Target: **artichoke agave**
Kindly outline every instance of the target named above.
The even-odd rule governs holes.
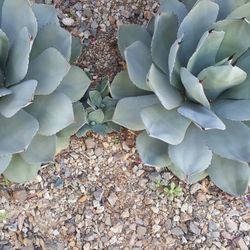
[[[83,136],[89,131],[93,131],[102,135],[116,131],[120,131],[120,126],[112,122],[113,112],[114,114],[115,106],[117,101],[111,98],[110,95],[109,85],[110,85],[108,78],[104,78],[96,87],[94,90],[89,91],[83,99],[83,104],[85,108],[86,122],[82,128],[75,134],[79,137]]]
[[[233,195],[239,195],[245,192],[249,183],[250,141],[250,0],[188,0],[184,1],[172,0],[162,0],[159,14],[154,17],[146,27],[137,25],[123,25],[119,27],[118,38],[119,49],[127,64],[127,71],[120,72],[115,78],[111,86],[111,92],[114,98],[119,99],[113,118],[114,122],[136,131],[142,131],[137,139],[137,148],[143,162],[151,165],[166,166],[179,178],[189,183],[195,182],[209,175],[213,182],[221,189]]]
[[[89,85],[90,81],[84,72],[76,66],[71,66],[70,63],[76,59],[80,46],[67,31],[60,27],[55,8],[51,6],[40,4],[31,5],[27,0],[0,0],[0,172],[11,181],[24,182],[35,176],[41,164],[52,160],[56,151],[67,145],[71,134],[77,131],[85,122],[82,104],[78,101],[85,93]]]

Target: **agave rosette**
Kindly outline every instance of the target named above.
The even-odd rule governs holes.
[[[35,176],[41,164],[53,160],[55,153],[68,144],[70,136],[75,132],[85,123],[83,107],[78,101],[85,93],[91,81],[79,67],[69,64],[77,58],[80,48],[79,44],[67,31],[60,27],[56,11],[53,6],[38,4],[31,5],[27,0],[0,0],[0,173],[12,181],[21,182],[29,180]]]
[[[115,78],[111,86],[111,92],[114,98],[119,99],[113,118],[113,121],[132,130],[142,131],[137,139],[137,148],[143,162],[150,165],[167,166],[177,177],[190,183],[195,182],[209,175],[215,184],[223,190],[233,195],[239,195],[245,192],[249,183],[250,141],[250,17],[250,0],[204,0],[194,1],[162,0],[159,14],[154,17],[146,27],[137,25],[123,25],[119,27],[118,38],[119,49],[127,64],[127,71],[120,72]]]

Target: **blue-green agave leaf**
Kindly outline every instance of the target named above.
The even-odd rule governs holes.
[[[210,166],[207,171],[208,171],[209,176],[211,179],[219,188],[228,193],[236,196],[244,194],[244,193],[247,189],[249,181],[250,174],[250,170],[248,165],[246,162],[242,162],[226,159],[216,155],[213,155],[213,158]]]
[[[215,30],[222,31],[226,32],[220,48],[217,55],[217,61],[223,60],[224,59],[228,57],[234,56],[234,58],[237,58],[247,50],[250,46],[250,23],[245,18],[242,18],[238,19],[228,19],[215,23],[214,26]]]
[[[35,40],[31,51],[30,58],[32,60],[36,58],[39,55],[45,50],[52,47],[56,49],[65,57],[67,61],[69,61],[71,56],[71,50],[72,38],[69,32],[62,28],[56,24],[49,24],[41,28],[41,29],[38,33]]]
[[[4,116],[8,118],[12,117],[15,114],[20,110],[30,104],[33,98],[37,85],[37,81],[35,80],[29,80],[20,83],[9,88],[12,94],[0,98],[0,113]]]
[[[141,118],[141,111],[145,108],[153,105],[159,103],[158,98],[154,95],[147,95],[145,96],[129,97],[121,99],[117,104],[113,117],[112,121],[116,123],[129,129],[137,131],[144,130],[145,128]]]
[[[10,86],[23,80],[26,74],[28,69],[29,59],[29,54],[31,49],[32,43],[30,39],[30,35],[27,28],[25,27],[21,29],[16,38],[12,46],[9,51],[8,59],[7,61],[5,74],[6,78],[6,86]]]
[[[246,162],[250,162],[250,128],[244,124],[240,122],[233,121],[227,120],[222,120],[226,126],[226,130],[220,131],[222,130],[209,130],[205,132],[208,147],[216,154],[222,157],[233,160]]]
[[[191,122],[179,114],[176,109],[170,110],[166,110],[162,105],[158,104],[143,109],[141,113],[141,117],[147,131],[150,136],[154,138],[158,139],[170,144],[176,145],[180,143],[184,139],[185,133],[187,129]]]
[[[88,114],[88,121],[91,122],[98,123],[102,123],[104,119],[104,114],[102,110],[100,109],[96,109],[98,110],[95,110]]]
[[[4,155],[0,155],[0,174],[1,174],[5,171],[11,161],[12,157],[12,155],[10,154],[6,154]]]
[[[152,94],[152,92],[146,91],[138,88],[132,83],[130,79],[127,71],[120,71],[115,77],[111,85],[110,90],[110,91],[112,98],[116,99],[120,99],[125,97],[140,96],[150,94]]]
[[[39,125],[36,119],[29,114],[23,110],[21,110],[10,118],[6,118],[0,115],[0,154],[9,154],[18,153],[24,151],[28,146],[39,129]]]
[[[201,39],[196,50],[189,60],[187,65],[187,69],[192,73],[197,76],[201,70],[209,66],[215,65],[215,61],[217,53],[220,47],[222,41],[224,37],[224,32],[222,31],[209,31],[211,32],[206,32]]]
[[[38,83],[36,90],[36,95],[48,95],[54,91],[59,85],[70,69],[70,65],[60,53],[59,51],[54,48],[48,48],[38,56],[35,60],[31,61],[27,74],[25,79],[37,79]]]
[[[12,94],[12,91],[10,89],[4,88],[0,88],[0,97],[6,96]]]
[[[82,69],[74,65],[70,67],[70,69],[67,74],[63,79],[59,86],[57,87],[56,92],[60,92],[65,94],[66,95],[70,98],[73,103],[82,98],[89,87],[91,82],[87,75]]]
[[[4,172],[3,175],[9,180],[13,182],[22,183],[32,180],[37,174],[38,171],[40,167],[40,164],[30,164],[23,160],[23,158],[18,154],[14,155],[13,155],[12,159],[8,167]]]
[[[181,169],[177,167],[176,167],[173,163],[166,167],[172,172],[172,173],[180,179],[184,181],[189,184],[192,184],[197,182],[203,179],[208,175],[206,171],[207,170],[197,173],[196,173],[192,175],[186,175]]]
[[[245,121],[250,120],[250,100],[219,100],[212,105],[212,109],[220,116],[227,119],[235,121]]]
[[[175,167],[180,169],[185,175],[187,179],[194,175],[202,172],[207,169],[211,162],[212,156],[212,151],[208,149],[201,130],[196,127],[195,125],[191,125],[187,130],[186,134],[183,140],[180,144],[176,145],[169,145],[169,150],[168,150],[171,161],[175,166]]]
[[[181,68],[180,75],[181,73],[181,79],[186,91],[187,95],[193,100],[199,103],[208,108],[210,108],[210,104],[204,92],[203,85],[198,78],[197,78],[193,75],[185,68]]]
[[[160,11],[163,12],[171,12],[178,17],[179,24],[181,22],[187,14],[188,13],[187,10],[186,6],[181,1],[177,0],[160,0]]]
[[[144,44],[150,48],[151,40],[151,35],[148,33],[146,28],[139,25],[131,24],[122,24],[124,25],[120,25],[118,29],[118,47],[123,58],[125,58],[124,52],[126,48],[133,44],[134,42],[139,41],[143,42]]]
[[[206,68],[199,73],[198,77],[201,82],[207,97],[212,100],[216,98],[223,92],[231,87],[236,86],[244,82],[247,76],[247,73],[238,67],[236,66],[228,65],[225,65],[221,66],[211,66]]]
[[[148,33],[152,36],[153,36],[155,27],[156,16],[153,16],[149,21],[147,24],[146,29]]]
[[[179,109],[178,107],[178,112],[185,117],[191,120],[202,129],[206,130],[211,129],[216,129],[223,130],[226,128],[223,122],[216,116],[214,112],[201,105],[193,103],[184,103]]]
[[[61,136],[57,136],[56,152],[57,153],[58,153],[63,150],[67,148],[70,144],[70,136],[63,137]]]
[[[179,91],[170,84],[169,81],[168,77],[159,70],[158,70],[154,64],[152,64],[148,76],[148,84],[150,88],[151,89],[152,89],[159,99],[161,103],[165,108],[169,110],[177,107],[181,105],[183,98]]]
[[[142,158],[143,163],[153,166],[159,166],[164,167],[169,165],[170,164],[170,160],[168,154],[168,144],[157,139],[153,138],[149,136],[148,135],[146,131],[140,133],[137,138],[136,141],[136,147],[140,156],[141,160]]]
[[[147,84],[146,81],[148,72],[152,63],[150,49],[141,42],[140,41],[136,41],[131,45],[127,48],[125,50],[124,55],[125,53],[125,58],[127,63],[128,73],[131,80],[138,88],[149,91],[150,89]]]
[[[182,89],[183,87],[181,83],[180,75],[180,71],[181,65],[180,67],[179,53],[179,49],[181,45],[183,37],[182,35],[182,37],[177,39],[173,44],[170,49],[169,54],[168,60],[169,70],[169,78],[170,84],[179,89]]]
[[[248,1],[248,3],[240,5],[238,5],[239,7],[234,9],[226,18],[226,19],[243,18],[248,18],[246,19],[250,20],[250,4]],[[240,2],[238,1],[232,1],[235,2]],[[241,2],[245,2],[244,0]],[[223,1],[226,2],[228,1]],[[238,4],[240,3],[235,3]]]
[[[250,99],[250,49],[248,49],[236,62],[236,64],[239,68],[243,70],[247,73],[247,77],[244,82],[237,86],[233,87],[228,90],[223,94],[223,98],[236,99]]]
[[[38,30],[49,24],[55,24],[59,26],[59,20],[57,16],[57,12],[54,6],[46,4],[36,4],[36,3],[32,5],[32,9],[35,15],[38,25]]]
[[[6,0],[3,3],[2,8],[1,27],[3,31],[7,34],[10,44],[12,44],[20,32],[24,27],[26,27],[30,35],[32,40],[36,37],[37,31],[37,23],[36,18],[29,3],[29,1],[25,0],[18,0],[14,1]]]
[[[176,36],[178,27],[178,23],[175,15],[171,13],[162,13],[162,14],[156,17],[156,20],[154,34],[152,38],[151,49],[152,58],[154,62],[164,73],[168,74],[168,57],[172,44],[176,41],[177,37]]]
[[[71,54],[70,63],[75,63],[80,55],[82,49],[82,45],[80,39],[77,37],[72,36]]]
[[[8,38],[4,32],[0,29],[0,65],[1,69],[4,69],[5,67],[8,55],[9,47],[9,43]]]
[[[36,163],[44,163],[48,162],[53,161],[56,150],[56,137],[55,135],[49,136],[44,136],[37,134],[33,139],[30,144],[26,151],[25,151],[21,153],[21,157],[27,162],[31,164]]]
[[[58,137],[68,137],[76,133],[82,126],[86,124],[87,120],[87,113],[82,104],[80,103],[82,102],[76,102],[73,104],[74,118],[74,122],[70,125],[58,133],[57,134]]]
[[[177,35],[179,39],[183,33],[184,37],[183,45],[180,49],[180,53],[182,60],[182,67],[186,64],[188,60],[194,52],[196,48],[200,38],[207,30],[211,29],[212,25],[216,20],[218,13],[219,9],[218,5],[209,0],[200,0],[190,11],[185,17],[180,25]]]
[[[36,96],[33,103],[26,108],[26,111],[33,115],[38,121],[40,126],[39,129],[39,135],[49,136],[53,135],[65,128],[74,122],[74,116],[72,104],[71,100],[65,95],[61,93],[56,93],[46,96]]]
[[[227,18],[230,13],[232,12],[240,6],[249,1],[247,0],[212,0],[215,2],[219,5],[220,9],[219,11],[218,20],[221,20]]]

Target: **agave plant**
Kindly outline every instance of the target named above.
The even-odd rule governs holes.
[[[83,108],[79,100],[88,88],[90,81],[84,72],[76,66],[71,66],[70,62],[75,60],[79,51],[79,43],[67,31],[60,27],[56,11],[52,6],[37,4],[32,5],[26,0],[0,0],[0,172],[11,181],[22,182],[29,180],[35,176],[41,164],[53,160],[54,154],[69,142],[70,135],[78,130],[84,124]]]
[[[117,101],[110,97],[110,92],[109,87],[110,83],[108,78],[104,78],[96,87],[94,90],[90,90],[86,95],[86,98],[83,98],[83,104],[85,108],[86,124],[78,131],[76,135],[80,137],[86,134],[86,132],[91,131],[104,135],[111,132],[120,130],[120,126],[112,122],[112,119],[115,108]]]
[[[137,139],[137,148],[143,162],[152,165],[167,166],[177,177],[192,184],[208,175],[219,188],[233,195],[239,195],[245,192],[249,182],[250,140],[250,0],[244,0],[188,0],[184,1],[172,0],[162,0],[159,14],[154,17],[146,27],[137,25],[123,25],[119,27],[118,38],[118,45],[121,53],[127,64],[127,71],[119,72],[111,86],[111,91],[114,98],[119,99],[113,118],[114,122],[136,131],[142,131]]]

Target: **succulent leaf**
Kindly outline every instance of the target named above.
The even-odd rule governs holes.
[[[208,147],[216,154],[220,156],[225,158],[243,162],[250,162],[250,128],[244,124],[240,122],[233,121],[227,120],[222,120],[226,126],[226,130],[220,131],[222,130],[210,130],[205,132],[206,139]]]
[[[159,102],[157,98],[153,95],[147,95],[145,96],[129,97],[121,99],[117,104],[116,109],[113,116],[113,121],[118,124],[122,126],[126,127],[132,130],[139,131],[145,129],[145,126],[144,126],[140,116],[141,111],[145,108],[155,104]]]
[[[216,60],[216,56],[222,42],[225,33],[222,31],[209,31],[211,32],[206,32],[202,37],[198,45],[196,50],[192,56],[190,58],[187,65],[187,69],[194,75],[198,75],[201,70],[209,66],[210,66],[214,65]]]
[[[180,73],[181,79],[184,86],[187,94],[191,100],[193,100],[199,103],[208,108],[210,108],[210,105],[204,91],[203,85],[198,78],[197,78],[193,75],[185,68],[181,68]]]
[[[81,42],[79,38],[75,37],[72,37],[71,55],[70,62],[70,63],[74,63],[78,58],[80,55],[82,48]]]
[[[59,20],[57,16],[57,12],[55,8],[52,6],[44,4],[36,4],[36,3],[32,5],[32,9],[35,15],[38,25],[38,30],[49,24],[55,24],[59,26]]]
[[[14,155],[13,155],[12,159],[7,169],[3,173],[5,177],[9,180],[13,182],[23,183],[27,181],[31,180],[36,176],[38,171],[40,167],[40,164],[38,163],[34,164],[30,164],[23,160],[23,158],[18,154]]]
[[[192,176],[196,174],[200,173],[207,169],[211,162],[212,156],[212,151],[208,149],[202,133],[195,125],[191,125],[187,130],[185,137],[181,143],[177,145],[169,145],[169,156],[172,162],[176,168],[180,168],[185,175],[188,180]]]
[[[244,18],[239,18],[241,19],[227,19],[217,22],[214,26],[215,30],[220,31],[224,31],[225,35],[222,43],[217,55],[217,61],[223,60],[224,58],[234,56],[234,58],[237,58],[245,52],[250,46],[250,25],[249,21]]]
[[[66,95],[62,93],[56,93],[46,96],[36,96],[33,103],[26,108],[26,111],[35,117],[38,121],[40,125],[39,130],[39,134],[46,136],[49,136],[55,134],[68,126],[74,121],[74,117],[72,103]],[[48,111],[47,106],[51,107]]]
[[[21,110],[10,118],[6,118],[0,115],[0,139],[1,137],[0,144],[0,154],[9,154],[18,153],[24,151],[28,146],[37,132],[39,128],[39,124],[37,120],[32,116],[23,110]]]
[[[70,34],[65,30],[56,24],[51,23],[45,26],[39,31],[34,41],[34,42],[30,56],[31,61],[32,60],[42,53],[45,50],[49,48],[54,48],[58,50],[64,57],[67,61],[69,61],[71,56],[71,50],[72,38]]]
[[[89,87],[91,82],[90,80],[84,71],[78,67],[74,65],[70,67],[70,69],[67,74],[63,79],[60,84],[57,88],[55,92],[60,92],[65,94],[70,98],[72,102],[75,102],[83,97],[84,93],[86,92]]]
[[[139,41],[143,42],[146,46],[150,47],[151,40],[151,36],[150,35],[145,28],[138,25],[131,25],[123,24],[125,25],[120,25],[118,29],[118,47],[123,58],[125,58],[124,52],[126,48],[133,44],[135,41]]]
[[[147,86],[146,81],[148,72],[152,63],[151,55],[150,52],[149,48],[139,41],[138,41],[127,47],[124,53],[127,62],[128,72],[129,76],[132,82],[139,88],[149,91],[151,89]]]
[[[9,0],[5,0],[3,3],[2,7],[1,26],[2,30],[6,33],[9,40],[10,44],[13,44],[14,41],[22,29],[25,27],[27,28],[28,32],[33,39],[36,36],[37,32],[37,22],[35,16],[29,3],[27,0],[19,0],[13,1]]]
[[[0,29],[0,66],[2,69],[5,68],[6,63],[8,55],[9,47],[9,43],[8,38],[4,32]]]
[[[250,120],[250,100],[223,100],[223,99],[216,102],[212,105],[212,109],[220,116],[226,119],[227,119],[235,121],[246,121]]]
[[[7,62],[6,67],[6,82],[7,87],[8,87],[19,82],[23,80],[26,74],[28,69],[29,59],[29,54],[31,49],[31,45],[32,43],[30,39],[30,35],[27,28],[25,27],[21,29],[13,43],[12,47],[10,48]]]
[[[170,160],[168,154],[168,145],[160,140],[150,137],[145,131],[141,133],[140,134],[136,140],[136,144],[138,152],[143,162],[146,164],[154,166],[159,166],[164,167],[169,165],[170,164]]]
[[[217,117],[215,113],[209,109],[201,105],[188,102],[190,103],[184,103],[179,109],[178,107],[178,112],[185,117],[191,120],[192,121],[202,129],[206,130],[210,129],[214,129],[225,130],[226,127],[219,117]]]
[[[212,24],[216,21],[219,9],[218,5],[209,0],[199,0],[196,4],[185,17],[180,25],[177,35],[178,39],[184,33],[184,42],[185,46],[182,46],[180,53],[182,59],[182,63],[186,64],[188,60],[195,50],[200,38],[207,30],[211,29]]]
[[[170,49],[172,45],[177,38],[176,35],[178,27],[178,25],[177,20],[175,15],[171,13],[164,13],[161,15],[157,17],[155,27],[154,34],[152,38],[151,49],[152,58],[154,62],[164,73],[168,74],[168,57]],[[128,64],[129,66],[129,62],[128,60]]]
[[[0,174],[2,174],[7,168],[10,162],[11,162],[12,156],[11,154],[6,154],[4,155],[0,155]]]
[[[141,112],[141,117],[146,129],[150,136],[158,139],[170,144],[176,145],[180,143],[184,139],[185,133],[187,129],[190,124],[190,121],[179,114],[176,109],[168,110],[164,109],[161,104],[157,104],[143,109]]]
[[[56,150],[56,135],[48,136],[44,136],[37,134],[33,139],[28,147],[24,152],[20,154],[23,159],[30,164],[39,163],[44,163],[48,162],[53,161]]]
[[[161,103],[167,110],[175,108],[181,105],[183,98],[179,91],[175,88],[169,83],[168,77],[158,70],[154,64],[152,64],[148,76],[148,84],[149,86],[154,92],[159,99]]]
[[[230,194],[235,196],[243,194],[246,190],[248,186],[250,171],[248,164],[244,162],[242,162],[226,159],[216,155],[214,155],[210,166],[207,171],[208,171],[210,177],[215,184],[224,191]]]
[[[148,94],[150,94],[151,93],[144,90],[138,88],[132,83],[130,79],[127,71],[120,71],[115,77],[110,88],[110,90],[111,94],[114,99],[120,99],[124,97],[140,96]]]
[[[24,81],[20,83],[9,88],[10,92],[11,90],[11,95],[3,96],[5,97],[0,98],[0,113],[4,116],[8,118],[12,117],[14,115],[20,110],[30,104],[33,98],[37,85],[37,81],[35,80],[27,80],[29,81]]]
[[[247,77],[244,82],[237,86],[231,88],[225,92],[222,96],[223,98],[234,99],[250,99],[250,71],[249,73],[250,65],[250,49],[248,49],[241,57],[237,59],[236,64],[239,68],[243,70],[247,73]]]
[[[35,60],[31,61],[30,66],[29,64],[29,69],[25,78],[26,79],[37,79],[38,83],[36,91],[36,95],[49,95],[58,87],[62,80],[68,72],[70,68],[70,66],[63,56],[54,48],[48,48],[38,56]]]
[[[208,98],[213,100],[218,97],[221,93],[230,88],[234,86],[236,86],[244,82],[247,76],[246,72],[239,68],[240,67],[229,65],[224,65],[222,66],[211,66],[206,68],[199,73],[198,77],[201,82],[204,89],[205,93]]]
[[[160,11],[165,12],[171,12],[177,16],[178,18],[179,23],[181,23],[181,22],[187,14],[188,12],[186,7],[183,3],[178,0],[160,0]]]

